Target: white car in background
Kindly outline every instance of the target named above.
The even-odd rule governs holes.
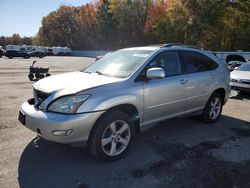
[[[231,72],[231,80],[230,84],[233,91],[234,90],[245,93],[250,93],[250,62],[248,62],[241,65],[241,66],[235,69],[235,70]]]

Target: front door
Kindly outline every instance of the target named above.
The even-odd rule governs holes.
[[[163,68],[165,72],[166,77],[162,79],[155,79],[144,82],[144,124],[148,124],[156,122],[176,115],[186,111],[186,99],[185,84],[185,80],[183,80],[182,67],[180,62],[179,55],[177,51],[167,51],[161,53],[155,58],[149,64],[148,68],[157,67]]]

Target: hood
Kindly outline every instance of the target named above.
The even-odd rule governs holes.
[[[56,92],[61,92],[64,94],[71,94],[84,90],[100,86],[117,82],[123,80],[119,78],[108,77],[103,75],[99,75],[95,73],[89,74],[90,73],[78,72],[73,72],[69,73],[61,74],[44,78],[33,84],[34,89],[47,93]]]
[[[239,79],[244,80],[250,80],[250,72],[248,71],[241,71],[233,70],[235,71],[231,72],[231,78],[234,79],[241,80]]]

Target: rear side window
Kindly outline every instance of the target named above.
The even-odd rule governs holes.
[[[216,69],[218,66],[218,64],[211,59],[206,56],[202,54],[197,52],[187,51],[181,51],[180,53],[182,62],[184,66],[184,69],[185,73],[191,73],[207,71]]]

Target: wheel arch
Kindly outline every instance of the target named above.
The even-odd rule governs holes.
[[[127,115],[132,118],[130,119],[134,122],[135,128],[136,133],[140,133],[140,123],[139,112],[137,108],[134,105],[130,104],[126,103],[128,104],[122,104],[114,106],[105,111],[96,121],[91,129],[89,134],[88,143],[89,143],[90,138],[97,125],[98,122],[102,120],[102,118],[106,116],[108,114],[113,112],[114,111],[120,111],[127,114]]]
[[[212,94],[217,93],[222,97],[223,106],[225,104],[225,100],[226,92],[224,88],[216,88],[218,89],[214,90]]]

